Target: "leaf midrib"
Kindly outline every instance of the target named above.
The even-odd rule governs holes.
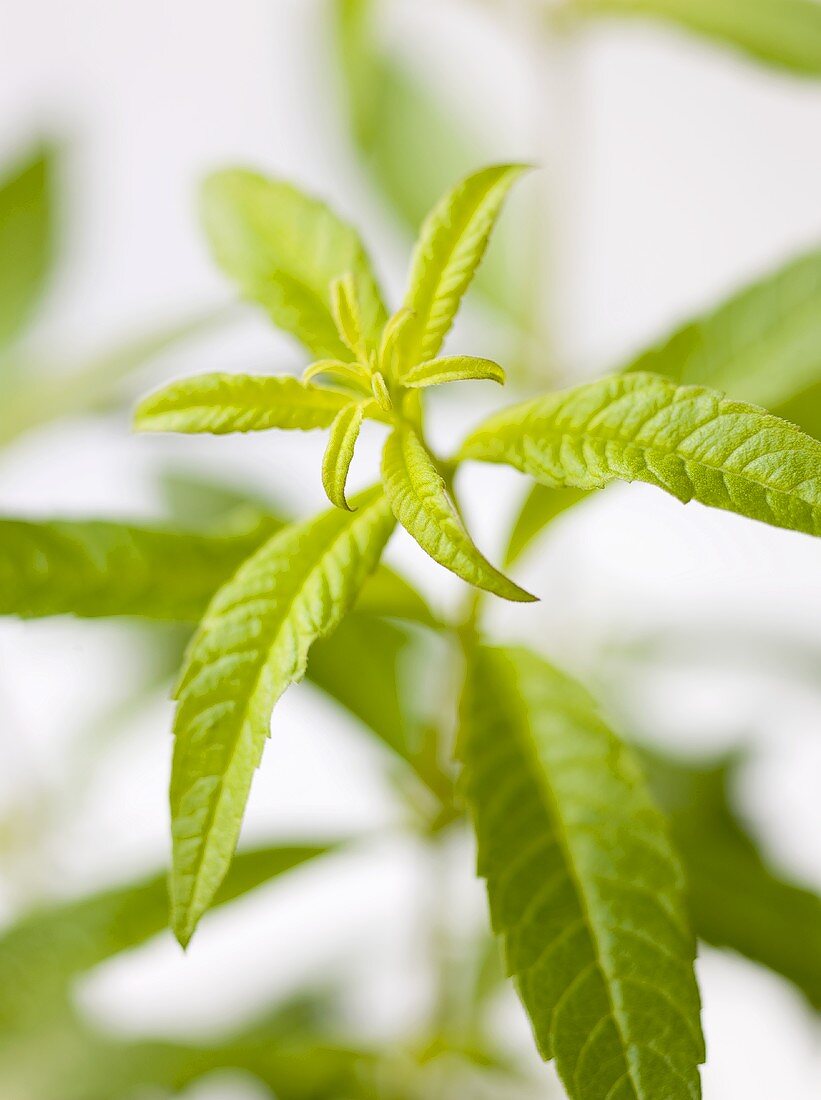
[[[246,724],[251,701],[256,696],[263,673],[267,664],[267,657],[278,641],[283,624],[288,620],[302,592],[321,570],[324,562],[335,550],[348,534],[356,521],[354,520],[350,525],[343,528],[327,547],[325,552],[316,564],[305,576],[301,585],[293,594],[284,611],[279,617],[277,626],[269,644],[265,648],[265,658],[261,661],[235,727],[237,732],[233,738],[228,763],[219,777],[217,787],[218,793],[213,805],[213,811],[207,816],[207,829],[202,831],[206,841],[200,848],[200,854],[192,874],[194,886],[191,892],[192,902],[199,887],[199,879],[206,852],[210,847],[212,827],[222,803],[227,775],[233,769],[243,730]],[[380,494],[374,502],[356,515],[358,519],[363,519],[384,500]],[[284,687],[273,704],[280,698],[285,689]],[[270,727],[264,736],[270,736]]]
[[[524,753],[529,762],[536,787],[541,791],[548,812],[556,823],[557,842],[563,851],[568,875],[575,888],[575,892],[594,955],[595,965],[600,974],[610,1010],[609,1014],[616,1026],[623,1049],[624,1064],[637,1100],[642,1097],[640,1082],[636,1081],[633,1067],[626,1053],[635,1046],[627,1037],[618,1009],[611,995],[609,973],[604,961],[586,892],[575,866],[568,828],[560,809],[560,804],[538,752],[532,724],[526,711],[521,707],[519,711],[520,719],[517,728],[526,732],[519,738]],[[514,682],[518,689],[518,676],[514,673]],[[561,1001],[559,1001],[553,1011],[554,1017]],[[581,971],[574,976],[573,982],[577,980]]]
[[[582,441],[586,438],[603,443],[617,443],[626,447],[631,446],[636,448],[644,454],[666,457],[676,457],[701,469],[716,472],[725,477],[734,477],[772,493],[778,493],[789,497],[798,495],[796,490],[777,487],[738,471],[727,470],[723,467],[682,453],[675,448],[667,450],[661,447],[641,443],[633,439],[628,439],[618,435],[610,436],[595,429],[567,430],[549,427],[538,432],[541,437],[551,436],[559,441],[563,440]],[[779,428],[793,431],[799,438],[803,438],[803,433],[786,421]],[[819,508],[819,504],[808,500],[801,496],[800,500],[815,511]],[[773,416],[762,410],[761,416]],[[526,428],[522,435],[523,440],[528,433]],[[757,454],[756,459],[766,457]],[[697,430],[705,426],[699,424]]]
[[[472,219],[494,191],[504,177],[500,176],[487,191],[477,197],[458,224],[460,229],[444,255],[439,268],[435,284],[429,293],[423,296],[425,320],[424,328],[417,330],[419,334],[415,342],[414,354],[421,354],[429,335],[428,330],[430,323],[430,312],[443,281],[443,275],[452,262],[454,254],[461,243],[467,228]],[[424,355],[424,359],[429,358],[435,354],[435,349]],[[418,304],[414,307],[422,316],[422,312]],[[408,300],[407,305],[414,309],[412,303]],[[425,285],[423,280],[417,285]],[[420,267],[423,257],[420,255]]]

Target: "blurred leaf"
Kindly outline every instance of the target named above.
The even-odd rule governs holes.
[[[778,406],[777,412],[786,419],[796,424],[815,438],[821,440],[821,380],[818,383]]]
[[[21,333],[31,318],[43,292],[54,258],[54,179],[56,152],[53,147],[43,146],[34,151],[27,159],[13,167],[0,181],[0,351],[4,351]]]
[[[790,424],[752,405],[724,398],[720,392],[702,386],[680,386],[658,374],[629,373],[609,377],[508,408],[485,421],[463,444],[461,457],[508,464],[546,484],[593,490],[614,480],[641,481],[668,492],[684,503],[694,500],[778,527],[821,536],[821,443]]]
[[[363,587],[355,605],[357,612],[408,620],[433,629],[441,629],[444,625],[433,613],[423,598],[412,585],[388,566],[380,564],[379,568],[374,572]]]
[[[654,806],[632,752],[611,732],[585,689],[527,650],[476,647],[469,652],[458,747],[464,766],[464,789],[478,839],[478,872],[486,881],[494,931],[503,940],[507,965],[532,1024],[540,1054],[553,1060],[572,1100],[600,1100],[608,1096],[689,1100],[700,1094],[698,1065],[704,1060],[699,998],[693,968],[695,945],[686,916],[684,881],[663,817]]]
[[[452,780],[426,738],[419,711],[419,700],[411,692],[425,690],[419,676],[412,676],[413,657],[418,656],[419,640],[406,627],[353,612],[344,620],[330,638],[318,641],[312,649],[307,673],[311,681],[371,730],[385,746],[407,763],[425,786],[441,803],[449,806],[453,796]]]
[[[238,839],[250,787],[268,737],[273,708],[288,686],[304,678],[310,646],[318,639],[331,633],[349,612],[367,576],[375,569],[395,523],[380,486],[354,497],[356,512],[335,509],[282,530],[261,546],[214,595],[191,642],[176,690],[175,739],[171,784],[173,855],[171,882],[173,930],[185,947],[228,869]]]
[[[516,518],[510,536],[504,564],[508,567],[515,563],[538,535],[556,518],[570,508],[591,495],[589,491],[571,488],[557,488],[536,483],[529,492]]]
[[[237,517],[253,524],[232,534],[180,531],[165,527],[96,520],[53,520],[37,521],[0,519],[0,615],[36,618],[67,614],[85,618],[132,616],[193,624],[201,617],[215,591],[274,533],[284,526],[283,520],[267,511],[259,512],[251,505],[236,510]],[[381,563],[363,585],[356,604],[358,611],[412,620],[437,629],[440,625],[421,596],[405,579]]]
[[[227,170],[212,175],[204,183],[202,201],[204,224],[216,260],[228,276],[238,283],[244,297],[262,303],[277,326],[297,337],[318,358],[349,360],[351,355],[339,336],[331,309],[331,285],[334,280],[351,272],[357,279],[363,326],[368,339],[376,343],[387,316],[371,265],[356,231],[337,217],[326,205],[286,183],[243,170]]]
[[[337,43],[353,135],[363,154],[373,179],[410,235],[415,235],[431,207],[450,185],[480,164],[489,161],[493,156],[459,119],[450,116],[446,109],[400,61],[381,47],[374,23],[378,5],[372,0],[335,0],[337,21]],[[527,327],[527,294],[523,291],[525,267],[524,227],[517,224],[515,233],[501,227],[491,250],[477,277],[476,286],[519,327]],[[479,119],[475,131],[484,132]]]
[[[224,323],[233,316],[233,310],[223,309],[195,315],[185,320],[176,322],[116,346],[85,364],[58,371],[43,369],[42,365],[22,373],[18,366],[16,382],[0,406],[0,445],[8,443],[26,432],[59,418],[109,410],[123,400],[123,379],[171,348],[197,337]]]
[[[813,76],[821,75],[821,6],[814,0],[566,0],[562,10],[590,16],[629,16],[655,18],[671,22],[725,45],[741,50],[758,60],[799,74]]]
[[[318,1033],[291,1034],[276,1020],[210,1043],[190,1043],[153,1040],[128,1042],[105,1037],[73,1021],[21,1040],[0,1053],[0,1088],[4,1097],[15,1100],[132,1100],[142,1095],[176,1096],[196,1081],[218,1070],[237,1069],[252,1075],[285,1100],[368,1100],[359,1084],[363,1071],[374,1060],[370,1054],[335,1045]]]
[[[713,311],[686,324],[658,346],[643,353],[626,368],[629,372],[650,372],[663,375],[678,383],[705,385],[728,392],[731,396],[763,406],[786,416],[784,405],[813,385],[821,385],[821,251],[813,251],[736,294]],[[796,422],[802,425],[800,402],[792,411],[799,414]],[[817,9],[821,20],[821,4]]]
[[[268,517],[246,533],[231,535],[199,534],[155,527],[100,521],[46,521],[0,520],[0,614],[29,618],[65,614],[87,617],[134,616],[186,622],[196,621],[204,611],[211,596],[280,524]]]
[[[168,883],[166,873],[74,901],[56,902],[21,919],[0,938],[0,1029],[4,1032],[37,1024],[41,1018],[64,1010],[70,980],[116,954],[139,945],[166,929],[169,923]],[[220,906],[244,894],[272,878],[333,849],[331,844],[306,846],[272,846],[240,852],[213,903]]]
[[[813,1007],[821,1010],[821,897],[791,882],[765,861],[751,836],[732,807],[728,791],[734,772],[734,760],[704,765],[688,763],[647,751],[643,756],[654,793],[670,819],[677,848],[683,859],[688,878],[690,908],[698,937],[715,946],[727,947],[785,977],[801,990]]]

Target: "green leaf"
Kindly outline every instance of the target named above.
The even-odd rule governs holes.
[[[342,510],[351,510],[345,495],[346,483],[356,444],[364,417],[364,403],[358,402],[349,405],[338,413],[332,425],[329,439],[322,463],[322,476],[323,486],[330,502]]]
[[[194,533],[149,526],[98,521],[46,521],[0,520],[0,614],[29,618],[67,614],[85,617],[132,616],[193,623],[202,615],[212,594],[280,525],[268,517],[243,534],[221,535]]]
[[[700,1096],[698,1065],[705,1058],[699,1018],[699,999],[693,971],[694,943],[685,914],[683,875],[668,839],[666,823],[650,798],[634,757],[607,727],[590,697],[580,686],[528,651],[478,649],[470,655],[460,734],[460,754],[465,766],[465,792],[478,836],[479,872],[487,881],[493,928],[503,938],[506,958],[544,1058],[554,1060],[571,1100],[693,1100]]]
[[[821,1009],[821,897],[791,882],[788,877],[768,864],[732,806],[728,786],[734,776],[736,760],[713,763],[689,763],[645,751],[643,759],[653,791],[670,818],[675,844],[684,862],[688,883],[689,907],[698,937],[715,946],[729,948],[787,978],[800,990],[815,1009]]]
[[[0,350],[4,349],[18,337],[30,320],[43,292],[54,258],[54,206],[53,183],[55,150],[46,146],[36,150],[23,162],[14,166],[0,181]]]
[[[331,300],[332,312],[338,332],[349,351],[360,361],[367,361],[368,347],[359,298],[359,290],[356,277],[350,272],[334,280],[331,285]]]
[[[466,440],[461,457],[509,464],[548,485],[595,489],[615,479],[643,481],[667,491],[684,502],[694,500],[777,526],[816,535],[821,534],[821,444],[790,424],[754,406],[730,400],[704,387],[681,386],[656,375],[638,373],[610,377],[563,392],[548,395],[508,409],[487,421]]]
[[[170,384],[141,402],[135,413],[135,427],[142,431],[153,431],[221,434],[271,429],[308,430],[330,427],[339,412],[351,403],[351,396],[310,385],[289,376],[274,376],[214,373],[185,378]]]
[[[385,490],[396,518],[430,557],[470,584],[510,600],[528,602],[536,599],[498,572],[483,556],[471,541],[448,494],[445,482],[431,457],[414,431],[404,426],[396,429],[387,440],[383,454],[382,469]]]
[[[441,619],[437,618],[422,596],[406,579],[382,563],[366,582],[355,605],[357,611],[370,614],[407,620],[434,629],[441,629],[443,625]]]
[[[413,388],[422,388],[451,382],[467,380],[490,380],[504,385],[505,373],[501,366],[491,360],[467,356],[456,356],[436,359],[416,364],[402,372],[400,378],[402,385]]]
[[[13,615],[26,619],[68,614],[86,618],[130,616],[195,624],[200,619],[216,590],[232,576],[238,567],[284,525],[281,518],[260,513],[251,528],[236,534],[206,534],[141,525],[92,520],[55,520],[38,522],[8,519],[0,521],[0,615]],[[437,629],[442,625],[416,590],[403,578],[381,563],[362,587],[355,606],[364,613],[407,619]]]
[[[652,18],[667,21],[741,51],[758,60],[802,75],[821,76],[821,6],[814,0],[565,0],[564,11],[590,16],[619,16]]]
[[[253,776],[268,735],[273,706],[287,687],[304,676],[309,648],[316,639],[330,633],[350,609],[368,574],[374,569],[395,523],[381,489],[372,489],[356,498],[356,514],[335,509],[312,520],[286,528],[261,547],[215,595],[189,648],[177,693],[176,736],[171,785],[173,864],[171,884],[173,928],[184,946],[230,865]]]
[[[485,163],[493,156],[481,118],[471,130],[470,120],[459,117],[408,68],[399,54],[389,50],[380,42],[376,24],[380,13],[375,0],[335,0],[338,50],[353,138],[361,150],[364,167],[402,226],[410,234],[415,234],[432,205],[451,183],[467,174],[477,164]],[[529,325],[528,296],[522,283],[527,271],[527,225],[523,218],[513,234],[509,221],[498,229],[493,246],[476,277],[476,287],[495,308],[503,312],[518,327]]]
[[[517,561],[531,544],[553,520],[588,497],[590,493],[586,490],[567,488],[556,488],[536,483],[529,492],[518,514],[511,532],[504,565],[508,567]]]
[[[484,255],[491,233],[511,186],[527,168],[522,165],[499,165],[486,168],[462,180],[438,202],[426,219],[413,255],[408,289],[404,304],[414,315],[402,332],[402,349],[404,362],[410,365],[435,358],[452,324],[462,299]]]
[[[5,1031],[35,1024],[44,1017],[62,1011],[72,979],[117,954],[140,945],[167,928],[169,919],[167,876],[164,872],[73,901],[53,903],[20,919],[0,938],[0,1027]],[[248,892],[272,878],[331,850],[332,845],[293,846],[262,847],[238,853],[226,878],[214,898],[214,906],[220,906]]]
[[[784,415],[782,405],[821,380],[821,251],[812,252],[733,296],[714,311],[683,326],[659,346],[644,352],[626,370],[661,374],[678,383],[705,385],[728,392],[731,396],[760,405]]]
[[[202,201],[205,226],[215,258],[226,273],[239,284],[243,296],[261,303],[277,325],[295,336],[318,358],[348,359],[348,350],[338,334],[331,308],[331,283],[350,272],[357,278],[364,333],[375,344],[387,316],[371,265],[357,233],[321,202],[280,181],[268,179],[251,171],[229,170],[216,173],[205,182]]]

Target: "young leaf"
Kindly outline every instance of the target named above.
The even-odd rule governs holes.
[[[351,396],[307,384],[292,377],[215,373],[186,378],[170,384],[141,402],[135,413],[135,428],[145,431],[225,434],[276,428],[306,430],[329,427],[339,412],[351,403]]]
[[[268,516],[249,531],[232,535],[204,534],[140,525],[100,521],[64,520],[46,521],[0,520],[0,614],[31,618],[67,614],[85,617],[135,616],[181,622],[197,622],[215,591],[281,524]]]
[[[489,238],[509,190],[526,168],[522,165],[501,165],[486,168],[464,179],[442,198],[426,219],[413,256],[408,289],[404,305],[414,313],[402,333],[403,362],[411,364],[435,358],[452,324],[462,299],[486,250]]]
[[[706,385],[728,392],[732,397],[758,404],[786,416],[781,406],[821,380],[821,250],[815,250],[730,298],[714,311],[683,326],[659,346],[643,352],[626,370],[661,374],[680,384]]]
[[[475,547],[465,529],[449,497],[445,483],[433,460],[414,431],[406,426],[400,426],[388,437],[383,454],[382,469],[385,490],[396,518],[433,559],[472,585],[513,601],[530,602],[535,598],[498,572]]]
[[[0,182],[0,350],[12,343],[28,322],[42,293],[53,259],[53,234],[54,204],[52,192],[55,154],[53,149],[44,147],[37,150],[21,164],[16,165]]]
[[[816,535],[821,534],[821,444],[792,425],[752,405],[729,400],[706,388],[679,386],[660,376],[636,373],[612,377],[527,402],[494,416],[469,436],[462,449],[462,457],[510,464],[547,485],[594,489],[614,479],[643,481],[669,492],[684,502],[694,500],[777,526]]]
[[[694,943],[685,914],[683,875],[668,839],[666,824],[650,798],[634,757],[604,723],[593,701],[579,685],[527,651],[478,649],[469,655],[459,749],[465,768],[465,792],[478,837],[479,873],[486,879],[494,930],[503,938],[506,958],[544,1058],[554,1060],[571,1100],[696,1100],[700,1095],[698,1065],[704,1058],[697,988],[693,971]]]
[[[164,871],[150,877],[73,901],[61,902],[23,917],[0,937],[0,1022],[5,1033],[16,1027],[29,1026],[62,1009],[70,983],[79,974],[124,951],[140,945],[169,927],[167,875]],[[213,903],[217,907],[245,894],[265,882],[332,850],[333,845],[259,847],[238,853]]]
[[[173,864],[171,883],[173,929],[184,946],[227,871],[237,840],[253,774],[260,760],[275,703],[287,687],[304,676],[310,644],[332,631],[350,608],[369,573],[374,569],[395,523],[380,488],[359,495],[355,514],[334,509],[315,519],[286,528],[259,549],[215,595],[189,647],[177,694],[176,736],[171,785]]]
[[[338,332],[350,352],[361,361],[367,359],[368,350],[360,307],[357,282],[353,274],[349,272],[335,280],[331,285],[331,300],[332,312]]]
[[[505,373],[501,366],[490,360],[467,356],[458,356],[436,359],[419,363],[401,373],[400,378],[402,385],[412,388],[422,388],[461,380],[490,380],[504,385]]]
[[[342,384],[343,387],[355,389],[359,393],[369,396],[372,392],[369,378],[357,363],[347,363],[337,360],[320,360],[306,367],[302,374],[302,381],[306,383],[311,381],[315,378],[323,376]]]
[[[238,283],[244,296],[262,304],[278,326],[293,334],[318,358],[348,359],[348,350],[339,336],[331,309],[330,287],[334,280],[350,272],[357,277],[363,332],[375,344],[387,316],[371,265],[356,232],[319,201],[280,181],[271,180],[249,171],[231,170],[216,173],[205,182],[203,193],[203,218],[215,258],[226,273]]]
[[[821,76],[821,9],[815,0],[565,0],[565,10],[591,16],[625,16],[655,18],[671,22],[725,45],[741,50],[760,61],[804,75]]]
[[[340,509],[350,510],[345,494],[347,478],[364,415],[364,405],[360,401],[349,405],[338,413],[332,425],[329,439],[322,463],[322,476],[323,486],[330,502]]]
[[[337,42],[354,140],[362,152],[361,162],[403,228],[414,235],[434,202],[453,181],[462,177],[475,165],[488,162],[489,152],[480,118],[466,121],[407,66],[400,52],[390,50],[379,40],[379,0],[334,0],[337,17]],[[476,289],[518,329],[530,324],[525,283],[529,266],[528,224],[523,217],[513,231],[510,219],[498,228],[492,249],[476,275]]]
[[[510,535],[504,566],[508,567],[517,561],[531,544],[553,520],[588,497],[590,493],[584,490],[569,488],[556,488],[536,483],[529,492],[519,512]]]

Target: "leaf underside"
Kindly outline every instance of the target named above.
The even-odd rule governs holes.
[[[503,938],[506,957],[544,1059],[553,1059],[571,1100],[696,1100],[700,1095],[698,1065],[704,1058],[698,993],[693,971],[694,942],[685,917],[683,876],[667,837],[666,824],[649,797],[633,756],[605,725],[590,697],[576,684],[529,651],[476,649],[469,657],[458,750],[464,765],[464,789],[478,837],[479,873],[487,882],[493,928]]]
[[[472,433],[463,446],[462,457],[509,464],[547,485],[595,489],[615,479],[645,482],[667,491],[685,503],[692,500],[777,526],[815,535],[821,534],[821,444],[790,424],[754,406],[730,400],[704,387],[681,386],[656,375],[638,373],[614,376],[564,392],[548,395],[501,412]]]
[[[333,630],[354,602],[367,576],[373,571],[395,523],[381,489],[372,489],[356,498],[356,513],[334,509],[311,521],[286,528],[255,553],[215,595],[188,650],[178,690],[171,792],[173,849],[172,914],[174,931],[185,945],[228,868],[237,840],[251,782],[267,737],[272,709],[286,687],[304,676],[310,644]]]
[[[396,518],[433,559],[468,583],[510,600],[528,602],[534,598],[495,569],[483,556],[470,540],[448,495],[444,481],[417,434],[409,427],[400,427],[393,432],[386,442],[382,465],[385,490]]]

